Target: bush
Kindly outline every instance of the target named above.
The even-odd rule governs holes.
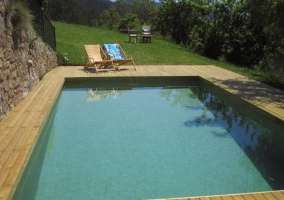
[[[18,31],[24,30],[28,27],[29,27],[32,21],[33,17],[30,13],[30,11],[25,3],[25,2],[18,0],[8,0],[6,3],[6,17],[10,17],[12,25],[13,25],[13,33],[15,33]]]
[[[69,58],[68,59],[68,54],[67,53],[61,54],[62,53],[57,53],[57,61],[59,66],[66,66],[70,65]]]
[[[132,13],[129,13],[127,14],[122,18],[120,22],[119,27],[120,31],[122,29],[131,29],[140,30],[141,28],[141,23],[140,23],[137,15]]]

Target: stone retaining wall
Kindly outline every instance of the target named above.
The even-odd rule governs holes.
[[[44,43],[31,27],[21,31],[13,32],[13,28],[10,17],[6,13],[6,9],[3,1],[0,1],[0,122],[29,92],[33,87],[37,85],[41,78],[49,71],[56,67],[57,67],[57,58],[56,54],[48,45]]]

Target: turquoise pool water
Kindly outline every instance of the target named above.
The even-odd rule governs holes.
[[[43,164],[36,180],[36,191],[33,198],[37,200],[43,199],[64,200],[78,199],[127,200],[164,198],[265,191],[283,188],[283,167],[282,152],[276,148],[278,144],[274,144],[274,133],[247,117],[241,115],[239,111],[229,106],[205,90],[198,87],[160,88],[145,88],[106,89],[102,88],[64,89],[61,95],[45,152]]]

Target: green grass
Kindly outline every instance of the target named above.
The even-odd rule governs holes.
[[[216,62],[192,52],[191,52],[180,46],[166,41],[153,38],[151,43],[141,43],[139,40],[138,43],[129,43],[127,34],[85,26],[79,25],[69,24],[53,21],[52,23],[56,29],[57,49],[57,53],[68,57],[70,65],[80,65],[84,64],[86,54],[85,53],[83,45],[86,44],[94,44],[115,43],[119,43],[127,55],[131,55],[137,65],[144,65],[151,64],[155,65],[160,64],[168,64],[172,65],[185,64],[201,65],[216,64]]]
[[[138,43],[129,43],[127,34],[80,25],[70,24],[60,22],[52,21],[52,23],[55,27],[56,31],[57,49],[57,53],[63,60],[58,61],[60,65],[83,65],[85,61],[85,51],[83,45],[86,44],[99,44],[101,45],[105,43],[119,43],[122,47],[126,54],[132,56],[136,65],[157,65],[161,64],[168,65],[213,65],[227,69],[259,81],[264,82],[278,88],[283,89],[284,87],[284,82],[283,78],[275,81],[275,78],[269,74],[239,67],[229,63],[214,60],[204,57],[178,45],[172,43],[161,39],[153,38],[151,43],[141,43],[139,40]],[[65,56],[69,60],[64,60]]]

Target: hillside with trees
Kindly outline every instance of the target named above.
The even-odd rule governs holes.
[[[256,0],[193,0],[189,1],[185,0],[161,0],[162,4],[156,15],[155,28],[165,37],[194,51],[213,59],[227,61],[238,65],[244,67],[265,71],[271,75],[271,79],[284,79],[283,71],[284,67],[284,11],[283,13],[284,4],[284,0],[264,0],[260,1]]]
[[[126,28],[140,30],[143,24],[150,24],[156,35],[158,35],[177,44],[181,45],[189,50],[214,59],[228,62],[257,71],[267,73],[268,79],[272,81],[277,80],[284,81],[284,10],[284,0],[172,0],[161,0],[159,5],[153,0],[118,0],[113,2],[106,0],[49,0],[48,5],[48,14],[52,20],[88,25],[104,29],[119,31]]]
[[[99,19],[99,15],[105,10],[109,9],[113,3],[114,2],[112,2],[108,0],[59,0],[61,1],[55,0],[49,0],[48,3],[47,10],[46,12],[50,19],[57,21],[60,21],[70,23],[80,24],[92,26],[95,20]]]

